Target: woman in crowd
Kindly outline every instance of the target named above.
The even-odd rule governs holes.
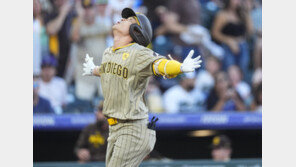
[[[243,6],[243,1],[239,0],[224,0],[224,7],[217,15],[214,21],[212,29],[212,35],[215,40],[222,44],[223,49],[224,47],[225,53],[223,63],[225,71],[230,65],[237,65],[241,67],[244,74],[248,79],[248,69],[250,58],[248,45],[246,41],[247,37],[252,34],[253,29],[253,25],[250,17],[250,13],[248,9]]]

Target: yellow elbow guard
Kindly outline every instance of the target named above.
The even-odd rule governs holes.
[[[172,78],[177,76],[177,75],[182,73],[181,70],[181,63],[177,61],[174,60],[160,59],[153,63],[153,71],[155,75],[159,74],[165,76],[169,77],[167,78]]]

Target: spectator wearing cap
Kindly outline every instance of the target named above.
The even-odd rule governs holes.
[[[66,82],[62,78],[55,76],[56,72],[56,68],[57,62],[54,56],[52,55],[48,55],[44,57],[43,56],[41,74],[40,87],[39,94],[49,100],[56,114],[61,114],[63,110],[62,110],[64,106],[65,108],[66,103],[67,89]]]
[[[111,18],[107,15],[107,12],[108,0],[94,0],[94,5],[96,9],[96,22],[104,22],[104,24],[110,24],[108,25],[112,26],[112,22]]]
[[[87,101],[91,101],[94,97],[97,92],[99,96],[102,96],[100,82],[100,78],[88,77],[82,76],[83,70],[83,64],[85,61],[85,55],[88,54],[94,58],[94,64],[101,64],[102,58],[103,53],[106,47],[106,37],[110,34],[111,26],[110,24],[105,24],[105,22],[100,22],[96,21],[96,9],[94,1],[88,0],[83,0],[75,2],[75,8],[78,14],[78,16],[73,23],[73,26],[71,32],[71,38],[76,51],[73,55],[75,64],[74,66],[75,70],[74,79],[75,77],[75,93],[76,97],[80,100]]]
[[[39,92],[39,83],[38,79],[40,79],[36,76],[34,77],[33,78],[33,113],[36,114],[50,113],[54,113],[54,111],[51,106],[50,102],[46,99],[42,97],[38,94]]]
[[[218,135],[220,136],[216,136],[213,138],[211,146],[212,150],[211,152],[212,158],[214,161],[225,162],[226,162],[230,161],[232,152],[231,143],[230,139],[225,135]]]
[[[79,1],[81,0],[52,0],[53,6],[53,11],[46,16],[45,19],[45,24],[47,33],[49,36],[49,50],[51,54],[55,55],[55,56],[58,60],[57,72],[57,76],[62,77],[64,77],[64,75],[68,61],[71,43],[70,38],[70,30],[73,19],[74,18],[76,17],[76,13],[73,9],[74,3],[72,2]]]
[[[97,161],[105,161],[106,149],[107,149],[108,127],[107,119],[104,116],[102,112],[103,108],[103,100],[99,105],[95,114],[96,114],[96,119],[95,123],[90,124],[84,128],[80,134],[75,146],[74,151],[80,162]]]
[[[231,86],[229,78],[226,72],[218,72],[215,76],[215,85],[210,92],[210,93],[206,101],[207,101],[207,108],[209,111],[213,111],[217,112],[222,111],[242,111],[246,110],[246,108],[242,98],[240,96],[238,92]]]
[[[100,24],[104,24],[106,26],[111,27],[113,25],[112,22],[112,18],[108,14],[108,10],[107,10],[109,2],[109,0],[93,0],[96,2],[94,2],[96,10],[96,22],[98,22]],[[114,46],[113,45],[113,37],[111,33],[111,32],[107,35],[106,40],[106,47]],[[111,30],[111,29],[112,28],[108,29]]]
[[[203,93],[198,89],[194,89],[195,87],[195,73],[194,72],[190,73],[182,74],[179,79],[180,79],[179,84],[170,88],[164,93],[163,98],[165,111],[168,113],[190,112],[199,112],[204,111],[204,107],[205,97]]]
[[[135,0],[108,0],[107,12],[110,16],[112,20],[113,25],[114,24],[122,18],[121,15],[122,10],[127,7],[128,8],[133,8],[135,3]]]

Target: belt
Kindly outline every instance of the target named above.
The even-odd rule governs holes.
[[[115,125],[119,123],[123,123],[134,122],[142,122],[147,121],[142,119],[140,120],[123,120],[115,118],[114,118],[111,117],[107,119],[108,123],[108,124],[112,126],[113,125]]]
[[[112,126],[112,125],[116,125],[118,122],[119,121],[115,118],[108,118],[107,120],[109,125]]]
[[[115,125],[119,123],[135,122],[139,122],[138,121],[140,122],[144,120],[120,120],[116,118],[108,118],[107,120],[109,125],[111,126]],[[153,117],[150,122],[150,123],[147,124],[148,128],[151,129],[155,130],[156,123],[158,120],[158,118]]]

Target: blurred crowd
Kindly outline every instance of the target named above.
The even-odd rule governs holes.
[[[151,112],[158,113],[214,112],[240,111],[245,112],[262,112],[262,4],[262,0],[117,0],[33,0],[33,113],[52,113],[56,114],[93,112],[103,98],[99,77],[82,76],[82,66],[86,53],[95,58],[93,63],[100,65],[103,51],[113,45],[112,32],[112,25],[120,19],[122,9],[128,7],[145,14],[150,19],[153,29],[153,41],[148,47],[160,54],[166,56],[170,54],[173,59],[182,62],[191,49],[195,50],[195,56],[201,55],[203,60],[202,67],[192,73],[184,74],[172,79],[167,79],[160,77],[151,77],[145,96],[147,104]]]

